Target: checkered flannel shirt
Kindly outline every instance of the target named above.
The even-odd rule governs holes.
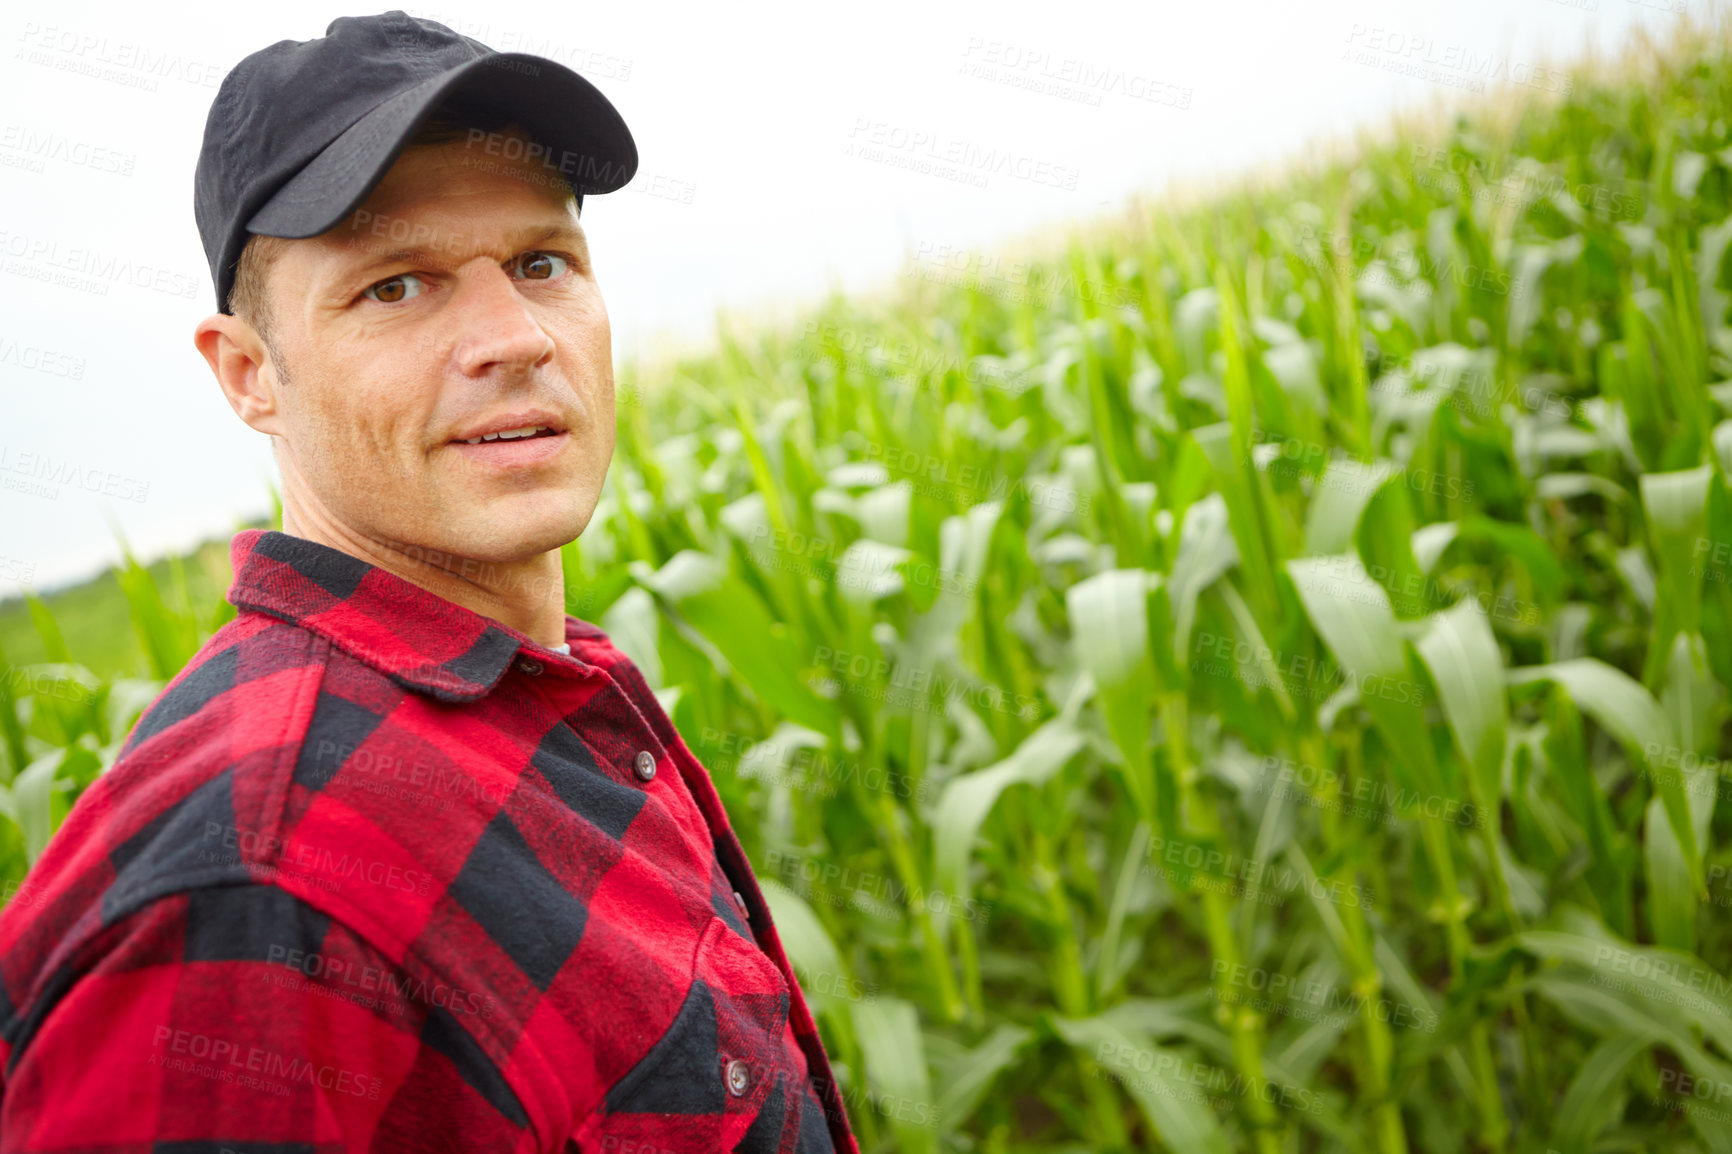
[[[277,532],[248,530],[233,537],[230,600],[239,610],[140,717],[114,765],[83,794],[0,919],[0,1150],[273,1154],[338,1151],[755,1152],[859,1154],[825,1052],[751,870],[710,781],[635,668],[594,626],[566,617],[567,655],[334,548]]]

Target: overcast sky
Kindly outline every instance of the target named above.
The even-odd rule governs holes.
[[[1275,162],[1409,108],[1508,78],[1535,88],[1556,83],[1546,65],[1617,45],[1635,25],[1666,26],[1685,0],[1219,0],[1213,3],[974,3],[772,4],[750,0],[600,5],[530,0],[440,0],[405,7],[501,50],[537,52],[577,69],[609,96],[634,132],[641,166],[627,189],[586,200],[583,217],[613,326],[616,365],[644,350],[707,340],[719,308],[748,313],[894,282],[909,266],[990,252],[997,240],[1114,210],[1130,193]],[[146,557],[186,548],[268,508],[269,444],[232,415],[190,337],[213,306],[213,290],[192,214],[192,178],[207,112],[224,72],[242,57],[277,40],[319,37],[333,17],[378,9],[331,3],[193,6],[158,15],[135,3],[21,2],[0,19],[0,598],[90,575],[118,557],[114,526]]]

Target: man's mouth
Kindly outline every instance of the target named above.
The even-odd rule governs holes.
[[[454,443],[474,445],[504,440],[509,441],[554,436],[559,435],[558,431],[548,426],[540,425],[534,425],[487,434]]]
[[[500,430],[468,438],[454,439],[448,444],[462,457],[483,467],[512,470],[541,465],[559,457],[570,442],[570,435],[564,430],[548,425],[534,424]]]

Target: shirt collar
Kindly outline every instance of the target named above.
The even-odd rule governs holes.
[[[310,630],[403,686],[448,702],[471,702],[491,691],[521,649],[526,647],[552,661],[570,661],[581,670],[588,667],[579,657],[560,655],[512,628],[433,593],[393,573],[333,547],[273,530],[249,529],[237,533],[230,543],[234,576],[226,599],[238,609],[258,610]],[[566,615],[566,642],[588,635],[594,628]]]

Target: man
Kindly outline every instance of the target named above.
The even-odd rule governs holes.
[[[579,536],[593,512],[615,440],[609,327],[579,216],[583,195],[618,190],[636,170],[635,143],[612,104],[577,74],[541,57],[497,53],[438,24],[393,13],[333,21],[323,39],[278,43],[247,58],[226,78],[210,111],[194,196],[220,310],[197,325],[195,341],[240,419],[271,437],[282,474],[284,531],[238,533],[230,598],[239,610],[143,714],[114,765],[77,803],[0,925],[0,1151],[757,1151],[858,1153],[824,1050],[751,871],[710,782],[635,668],[598,629],[565,614],[559,547]]]

